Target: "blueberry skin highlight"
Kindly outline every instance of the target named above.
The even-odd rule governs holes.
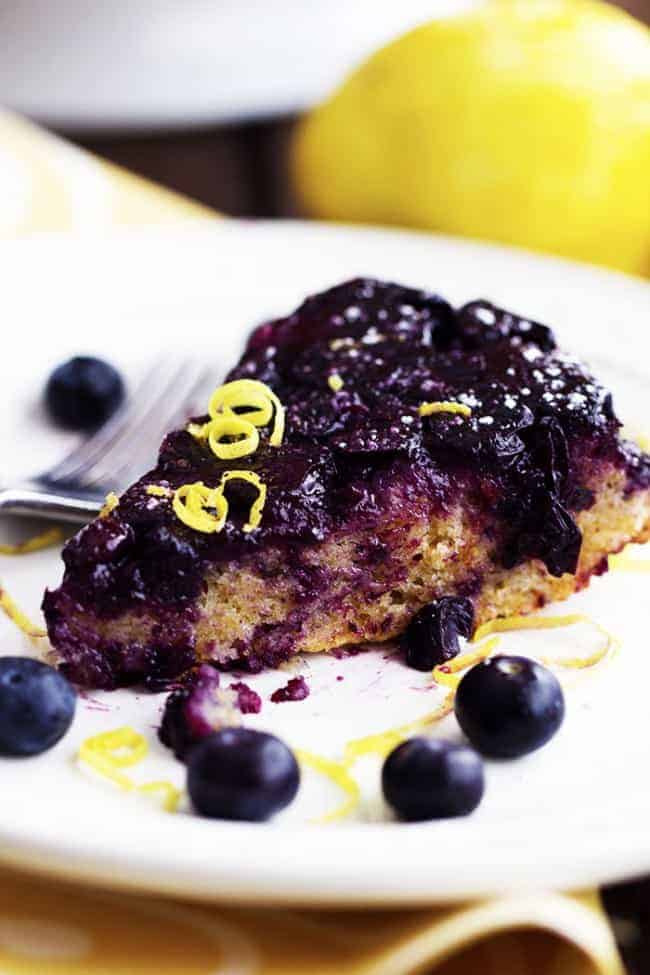
[[[484,774],[482,759],[469,747],[435,739],[416,737],[401,744],[390,753],[382,768],[382,788],[386,800],[400,818],[407,821],[419,821],[464,816],[473,811],[481,801],[484,791]]]
[[[559,681],[549,669],[530,659],[518,656],[497,655],[475,666],[463,677],[457,690],[455,702],[455,713],[461,728],[474,747],[485,756],[497,758],[517,758],[538,749],[548,742],[561,726],[565,712],[564,696]]]
[[[199,814],[211,818],[246,821],[263,821],[288,805],[296,796],[300,781],[299,767],[291,750],[279,739],[272,735],[244,728],[227,728],[216,732],[191,749],[188,758],[187,787],[193,806]]]
[[[75,357],[58,366],[49,377],[45,392],[45,403],[50,414],[56,423],[65,428],[73,430],[92,430],[104,423],[123,402],[125,391],[123,381],[118,371],[106,361],[92,357]]]
[[[70,684],[58,671],[39,661],[29,658],[8,656],[0,658],[0,756],[31,756],[46,751],[58,742],[69,729],[75,713],[76,695]]]

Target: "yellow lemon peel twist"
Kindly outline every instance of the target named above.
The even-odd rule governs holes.
[[[60,528],[51,528],[20,543],[14,544],[0,544],[0,554],[11,556],[26,554],[38,551],[55,545],[61,542],[64,536]]]
[[[177,810],[182,794],[170,781],[163,780],[154,781],[135,786],[135,791],[144,794],[159,794],[161,797],[161,802],[162,808],[169,812],[174,812]]]
[[[329,375],[327,380],[329,388],[335,393],[339,392],[343,388],[344,384],[342,377],[338,373],[334,373]]]
[[[156,497],[171,497],[173,493],[170,488],[161,485],[151,484],[146,486],[146,493],[151,496]]]
[[[145,794],[161,794],[162,804],[167,811],[176,811],[182,793],[170,782],[162,780],[138,784],[120,770],[138,764],[148,753],[148,744],[145,738],[131,727],[125,726],[92,736],[84,740],[79,748],[78,759],[125,791],[133,791]]]
[[[606,638],[603,646],[587,656],[562,658],[540,657],[543,663],[574,669],[581,669],[593,666],[620,647],[620,640],[586,614],[569,614],[554,616],[522,616],[518,615],[490,620],[477,629],[472,642],[477,642],[490,634],[521,630],[533,630],[552,629],[585,623],[594,627]]]
[[[301,764],[314,770],[324,775],[332,781],[346,793],[347,797],[344,802],[331,811],[313,820],[314,823],[325,824],[341,820],[349,816],[358,806],[360,799],[360,788],[356,780],[349,772],[344,764],[303,750],[296,750],[296,757]]]
[[[18,606],[0,583],[0,608],[5,614],[25,635],[34,640],[39,640],[47,636],[46,630],[33,624],[22,610]]]
[[[438,708],[420,718],[405,724],[388,729],[383,732],[369,735],[348,741],[344,747],[343,756],[343,765],[348,768],[352,766],[362,757],[373,754],[384,757],[395,747],[410,736],[426,730],[453,710],[454,694],[449,692],[445,697]]]
[[[211,488],[200,482],[181,486],[174,492],[172,505],[175,513],[182,522],[195,530],[210,534],[222,530],[227,519],[229,507],[224,492],[226,484],[233,480],[241,480],[254,486],[259,494],[250,507],[249,519],[243,526],[242,530],[247,534],[260,525],[267,492],[266,485],[255,472],[246,470],[225,471],[217,488]]]
[[[465,404],[451,401],[435,401],[421,403],[418,410],[420,416],[423,417],[441,413],[456,414],[466,417],[470,417],[472,413],[471,408]]]
[[[200,481],[180,486],[173,494],[172,506],[176,515],[184,524],[198,531],[208,534],[220,531],[225,523],[228,511],[228,504],[222,492],[217,488],[210,488]]]
[[[234,410],[248,408],[243,417],[255,426],[266,426],[270,421],[275,409],[275,417],[270,440],[271,445],[280,446],[284,435],[285,411],[278,397],[266,384],[257,380],[241,379],[224,384],[214,392],[209,402],[208,411],[213,420],[223,413],[234,413]]]
[[[259,446],[259,434],[256,427],[246,419],[235,414],[224,414],[212,420],[208,425],[208,442],[213,453],[220,459],[234,459],[253,454]],[[231,438],[228,442],[224,442],[224,438]]]
[[[455,691],[462,679],[462,675],[460,672],[488,658],[500,643],[499,638],[495,637],[484,644],[480,647],[461,654],[443,664],[436,666],[432,673],[433,678],[437,683],[451,688]]]
[[[265,426],[274,420],[269,440],[270,446],[279,447],[283,441],[285,426],[285,409],[276,394],[265,384],[257,380],[241,379],[224,384],[216,389],[209,400],[208,409],[210,420],[204,425],[192,423],[186,428],[190,434],[200,440],[208,440],[211,449],[219,459],[233,459],[253,454],[259,446],[259,435],[256,428]]]
[[[258,492],[258,496],[252,504],[250,509],[248,522],[243,525],[243,532],[248,533],[258,527],[261,521],[263,508],[266,500],[267,490],[266,485],[256,473],[248,470],[233,470],[225,472],[222,476],[218,490],[222,492],[222,496],[226,484],[232,480],[241,480],[254,486]]]
[[[115,492],[109,492],[106,497],[105,502],[99,513],[99,518],[106,518],[119,504],[119,499]]]

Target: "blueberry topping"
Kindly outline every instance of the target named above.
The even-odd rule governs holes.
[[[119,372],[106,361],[91,357],[75,357],[58,366],[49,377],[45,392],[46,405],[53,419],[63,427],[74,430],[91,430],[105,422],[115,411],[124,399],[124,384]]]
[[[70,727],[75,713],[76,695],[68,681],[53,668],[39,661],[29,658],[7,656],[0,658],[0,754],[7,756],[31,756],[46,751],[58,742]]]
[[[471,748],[435,739],[419,737],[406,741],[393,750],[384,763],[382,774],[383,793],[387,801],[401,819],[411,821],[446,818],[466,815],[474,810],[480,802],[484,791],[484,776],[482,759]]]
[[[458,327],[463,345],[467,349],[479,348],[486,343],[496,342],[505,339],[514,340],[520,344],[533,343],[545,352],[553,351],[556,346],[555,338],[551,329],[544,325],[521,317],[498,307],[486,301],[478,300],[467,304],[458,310]]]
[[[509,568],[526,558],[538,558],[544,563],[551,574],[558,577],[565,573],[576,573],[582,542],[582,534],[575,521],[563,504],[555,497],[542,492],[532,494],[530,508],[521,507],[522,522],[515,517],[516,528],[513,537],[512,547],[505,549],[503,556],[504,565]]]
[[[328,597],[339,570],[314,565],[308,546],[338,537],[378,538],[378,547],[359,546],[353,557],[354,586],[368,599],[402,588],[403,569],[390,558],[394,540],[412,526],[446,518],[458,504],[467,519],[490,547],[490,562],[507,568],[538,558],[554,576],[576,571],[582,539],[574,516],[594,501],[589,486],[613,467],[625,477],[629,492],[650,486],[650,457],[621,440],[611,398],[581,364],[558,352],[549,328],[481,300],[457,309],[430,292],[364,278],[345,282],[306,300],[293,314],[261,325],[229,379],[252,378],[267,382],[286,408],[286,433],[280,448],[270,447],[264,431],[259,449],[240,463],[262,479],[268,488],[262,523],[253,533],[241,531],[251,501],[245,485],[234,483],[229,491],[231,515],[222,533],[202,534],[180,523],[168,501],[148,494],[151,483],[175,488],[194,481],[216,485],[230,465],[182,428],[164,438],[156,467],[121,496],[119,508],[76,537],[65,549],[66,572],[62,587],[45,595],[44,607],[50,638],[75,681],[105,687],[125,685],[150,677],[154,657],[160,678],[177,676],[192,663],[197,619],[207,571],[240,560],[294,596],[297,607],[279,622],[261,622],[233,648],[232,666],[250,670],[273,667],[292,655],[316,600]],[[155,623],[155,654],[136,639],[125,647],[99,635],[105,627],[83,628],[71,623],[82,607],[84,619],[112,620],[126,612],[146,613]],[[461,402],[471,410],[469,417],[442,412],[420,417],[420,404],[432,401]],[[469,578],[458,578],[458,590],[469,596],[480,584],[474,567]],[[327,382],[334,373],[343,379],[343,389],[333,393]],[[425,666],[425,657],[414,651],[414,666]],[[173,668],[161,668],[162,658],[173,658]]]
[[[415,670],[428,671],[457,655],[459,651],[459,636],[468,638],[472,635],[474,620],[474,613],[472,601],[463,597],[441,597],[420,610],[409,624],[402,638],[402,645],[406,652],[406,663]]]
[[[569,474],[569,453],[567,439],[561,425],[555,417],[545,416],[531,429],[532,449],[532,456],[539,467],[544,477],[547,489],[559,497],[563,494]]]
[[[215,733],[193,748],[188,758],[188,790],[193,806],[201,815],[212,818],[249,821],[263,821],[291,803],[298,791],[300,779],[299,767],[291,750],[275,736],[245,728],[228,728]]]
[[[472,744],[484,755],[499,758],[516,758],[538,749],[551,739],[562,723],[564,716],[564,696],[558,680],[549,669],[525,657],[498,655],[478,664],[465,675],[458,688],[455,703],[455,713],[460,726]]]

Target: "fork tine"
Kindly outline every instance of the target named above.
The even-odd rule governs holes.
[[[198,394],[207,390],[209,380],[213,375],[213,371],[201,367],[194,376],[188,376],[186,390],[179,390],[175,404],[169,404],[169,410],[161,414],[144,433],[144,438],[151,447],[151,461],[155,460],[160,445],[166,434],[184,424],[192,413],[196,413]],[[121,464],[115,468],[113,472],[107,471],[107,477],[99,476],[100,480],[108,481],[108,477],[112,476],[117,487],[131,481],[134,475],[141,475],[145,464],[148,460],[145,451],[136,457],[129,451],[124,457]]]
[[[133,473],[141,474],[146,463],[154,461],[162,438],[178,422],[186,419],[193,398],[198,391],[207,384],[209,373],[202,364],[194,363],[192,368],[187,368],[184,374],[177,379],[172,394],[165,401],[165,408],[151,413],[138,428],[129,432],[118,442],[90,469],[86,472],[84,480],[87,486],[103,483],[118,488],[129,482],[129,475]],[[145,448],[139,451],[133,447],[133,435]]]
[[[162,410],[183,376],[187,363],[183,361],[174,365],[173,370],[169,373],[169,363],[165,364],[165,370],[157,373],[155,383],[141,395],[140,402],[126,423],[122,424],[104,444],[100,443],[84,461],[83,465],[72,474],[73,478],[76,482],[86,485],[93,482],[95,469],[99,467],[111,473],[112,458],[119,457],[125,449],[134,452],[140,439],[140,432],[154,414]]]
[[[142,409],[142,405],[147,399],[147,391],[157,388],[156,378],[165,367],[164,360],[159,360],[151,366],[128,399],[124,406],[93,435],[84,440],[56,465],[41,475],[39,479],[51,483],[69,483],[97,457],[101,456],[109,444],[125,429],[131,426]]]
[[[114,486],[113,469],[122,464],[126,455],[133,461],[137,458],[138,445],[150,446],[145,432],[152,419],[167,409],[167,405],[175,390],[182,381],[187,366],[187,362],[181,362],[162,380],[158,379],[159,385],[148,391],[148,396],[143,398],[140,408],[131,419],[110,439],[108,443],[93,456],[75,476],[76,481],[86,487],[103,481]]]

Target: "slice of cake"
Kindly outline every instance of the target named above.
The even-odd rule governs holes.
[[[650,535],[650,458],[620,437],[611,397],[581,364],[558,351],[550,328],[477,300],[457,310],[435,294],[371,280],[354,280],[308,299],[293,315],[258,327],[228,381],[247,380],[216,391],[209,414],[164,439],[157,466],[123,494],[117,506],[80,531],[64,548],[65,575],[61,587],[45,594],[44,609],[51,642],[67,675],[81,685],[109,688],[139,682],[155,687],[179,677],[200,660],[253,671],[280,663],[295,654],[397,637],[421,607],[445,595],[470,597],[477,624],[496,616],[529,612],[585,586],[592,574],[605,572],[608,554]]]

